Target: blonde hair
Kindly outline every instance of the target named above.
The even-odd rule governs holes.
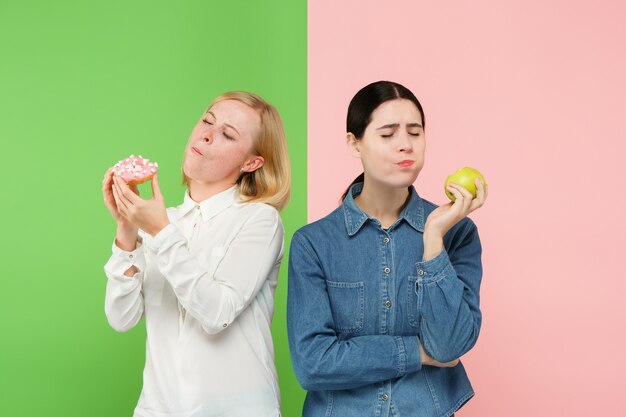
[[[264,158],[264,163],[262,167],[252,172],[243,172],[237,180],[237,188],[243,202],[260,202],[268,204],[280,210],[286,205],[289,199],[291,182],[290,166],[284,129],[279,113],[274,107],[259,96],[252,93],[240,91],[231,91],[223,94],[215,98],[207,110],[219,102],[227,100],[235,100],[243,103],[259,113],[261,121],[259,135],[254,141],[252,152]],[[183,171],[183,184],[189,188],[189,179]]]

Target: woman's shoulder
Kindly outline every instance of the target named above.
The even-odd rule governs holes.
[[[232,206],[231,208],[237,216],[243,219],[272,219],[282,224],[280,213],[276,208],[268,204],[260,202],[241,202]]]
[[[339,230],[342,225],[345,229],[345,217],[344,217],[340,206],[325,216],[317,220],[300,227],[294,234],[316,240],[320,238],[328,237]]]

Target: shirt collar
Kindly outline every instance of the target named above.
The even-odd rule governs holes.
[[[351,186],[342,204],[344,212],[346,229],[349,236],[356,234],[367,220],[372,218],[362,211],[355,203],[354,198],[360,194],[364,184],[361,182]],[[394,225],[403,219],[411,226],[418,231],[423,233],[424,229],[424,210],[422,200],[417,193],[413,185],[409,186],[409,201],[403,209]]]
[[[183,203],[178,208],[178,218],[181,219],[190,212],[195,209],[200,211],[203,221],[206,222],[222,211],[232,206],[240,201],[236,185],[198,203],[191,198],[189,194],[189,188],[185,191]]]

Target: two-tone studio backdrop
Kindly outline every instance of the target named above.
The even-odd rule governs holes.
[[[415,185],[421,196],[444,204],[443,179],[455,169],[469,164],[483,170],[490,187],[489,201],[473,218],[478,225],[484,248],[484,274],[482,291],[483,329],[476,347],[463,360],[478,395],[457,414],[461,416],[563,416],[620,415],[626,344],[624,336],[626,283],[621,261],[626,194],[623,190],[624,112],[626,105],[625,5],[619,1],[434,2],[410,1],[264,1],[112,2],[66,1],[55,2],[3,0],[0,4],[0,127],[3,229],[0,304],[0,416],[130,416],[141,387],[145,334],[142,325],[122,335],[108,327],[103,310],[105,277],[101,268],[108,257],[115,227],[101,201],[100,182],[107,167],[127,154],[142,152],[161,164],[160,181],[168,206],[181,203],[184,189],[179,178],[182,152],[193,124],[213,97],[230,89],[254,90],[277,106],[286,127],[293,172],[293,199],[283,215],[287,247],[295,229],[332,211],[346,185],[360,172],[359,164],[345,149],[345,115],[349,99],[361,86],[381,78],[401,82],[414,91],[426,109],[427,162]],[[304,396],[291,370],[285,330],[286,262],[280,274],[273,328],[284,416],[299,416]]]

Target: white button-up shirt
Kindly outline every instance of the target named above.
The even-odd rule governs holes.
[[[280,263],[283,255],[283,228],[278,211],[265,203],[241,203],[235,186],[200,203],[194,202],[186,191],[182,205],[166,210],[171,223],[153,237],[140,230],[138,246],[133,252],[125,252],[113,244],[111,257],[104,267],[108,279],[106,291],[105,309],[109,324],[118,331],[125,331],[136,325],[145,315],[147,332],[146,359],[141,396],[134,413],[134,417],[203,417],[216,416],[243,417],[280,416],[280,400],[270,328],[274,307],[274,295]],[[139,271],[132,277],[123,275],[133,264]]]

